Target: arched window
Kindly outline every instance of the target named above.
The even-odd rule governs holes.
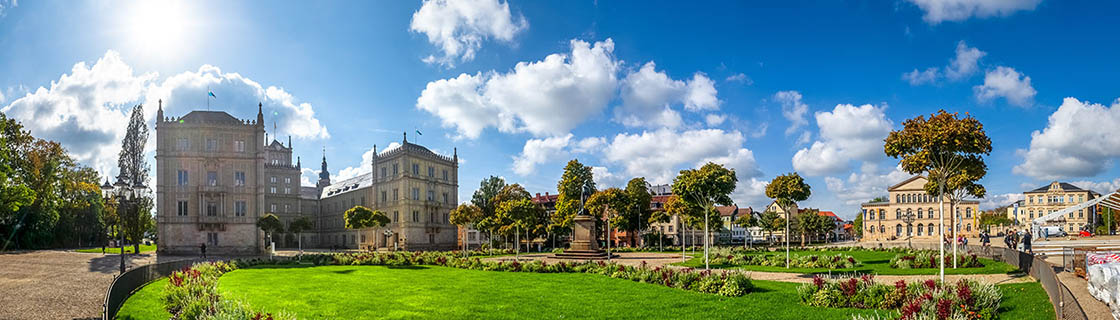
[[[966,208],[965,210],[966,214],[966,218],[971,218],[972,216],[972,212],[971,208]]]
[[[921,236],[923,235],[923,231],[924,227],[922,224],[918,224],[917,229],[917,236]]]
[[[913,215],[913,210],[910,208],[909,208],[905,211],[907,212],[907,216],[911,215],[912,213]]]
[[[879,218],[880,220],[885,219],[885,209],[880,209],[879,212]]]
[[[897,194],[896,195],[896,203],[900,203],[902,202],[901,199],[901,195]]]
[[[934,216],[935,210],[934,212],[934,208],[931,207],[927,209],[927,211],[929,214],[929,218],[937,218]]]
[[[874,233],[875,231],[875,227],[873,226],[872,225],[869,229],[869,233]]]
[[[907,234],[908,236],[912,236],[913,234],[913,226],[911,225],[907,225]]]
[[[966,226],[966,230],[967,232],[971,232],[971,223],[968,223]]]
[[[923,210],[922,208],[918,208],[917,213],[917,217],[918,219],[922,219],[923,217]]]
[[[896,209],[896,219],[901,219],[901,215],[902,213],[901,209]]]
[[[928,235],[932,236],[936,235],[934,227],[936,226],[932,223],[927,225],[927,231]]]
[[[879,227],[879,232],[881,233],[885,233],[885,227],[881,225]]]
[[[902,234],[902,226],[901,224],[897,224],[896,227],[896,236],[901,236]]]

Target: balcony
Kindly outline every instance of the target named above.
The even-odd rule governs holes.
[[[228,193],[227,188],[226,186],[218,185],[203,185],[205,186],[200,186],[198,190],[202,193]]]

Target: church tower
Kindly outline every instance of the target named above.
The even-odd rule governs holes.
[[[331,184],[330,177],[327,166],[325,155],[325,148],[324,153],[321,165],[321,170],[319,174],[319,179],[317,183],[316,182],[316,187],[319,193],[321,193],[323,189]]]

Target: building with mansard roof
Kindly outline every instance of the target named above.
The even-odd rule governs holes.
[[[944,211],[952,214],[946,216],[944,220],[945,227],[944,233],[940,233],[938,226],[941,222],[940,205],[937,197],[926,193],[925,184],[929,181],[923,176],[914,176],[886,189],[889,195],[885,201],[875,201],[861,204],[863,219],[863,233],[861,241],[885,241],[913,239],[918,240],[938,240],[940,235],[949,235],[952,230],[949,226],[955,226],[958,235],[969,237],[977,237],[979,233],[979,202],[975,200],[963,200],[955,207],[950,204],[947,195],[945,200]]]
[[[449,212],[457,205],[458,171],[457,151],[451,156],[440,155],[422,146],[408,142],[405,134],[399,148],[374,153],[368,172],[353,178],[332,182],[323,156],[318,180],[315,187],[300,186],[301,160],[292,161],[293,148],[289,137],[286,145],[275,138],[271,140],[263,125],[262,105],[258,104],[258,114],[255,120],[241,120],[221,111],[193,111],[179,118],[164,116],[161,103],[157,112],[156,131],[156,219],[160,253],[197,254],[204,243],[211,254],[257,254],[265,251],[267,240],[255,222],[268,213],[277,215],[286,227],[295,219],[308,218],[314,223],[314,229],[298,234],[276,234],[272,240],[280,247],[293,247],[301,243],[306,248],[392,248],[410,250],[453,249],[456,244],[456,227],[449,222]],[[344,228],[342,212],[359,205],[383,212],[392,220],[387,227],[352,230]]]

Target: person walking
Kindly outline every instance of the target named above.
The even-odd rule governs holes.
[[[107,254],[106,253],[106,246],[104,242],[103,242],[101,246],[101,250],[103,255]]]
[[[982,248],[982,250],[986,255],[990,255],[990,236],[987,231],[983,231],[980,235],[980,239]]]
[[[200,248],[201,258],[205,259],[206,257],[206,247],[205,243],[201,243],[200,246]]]
[[[1031,245],[1031,239],[1032,237],[1029,231],[1024,231],[1024,234],[1022,240],[1023,247],[1023,251],[1033,255],[1033,251]]]

